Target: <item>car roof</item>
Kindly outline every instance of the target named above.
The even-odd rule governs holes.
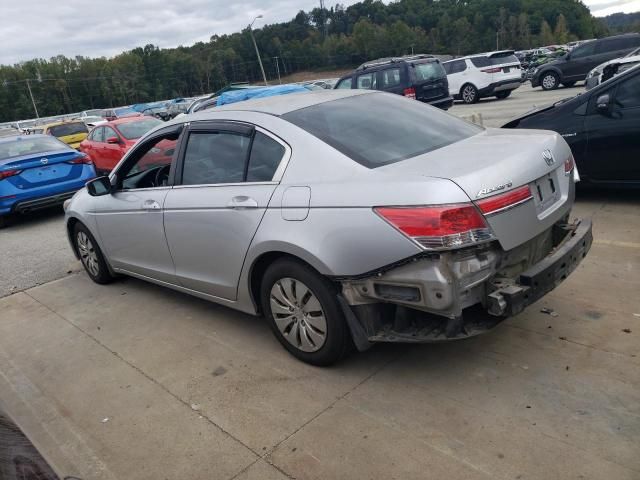
[[[143,116],[136,116],[124,117],[120,118],[104,123],[98,126],[116,126],[121,124],[134,122],[143,120],[145,119],[152,118],[154,117],[147,116],[141,115]]]
[[[480,53],[459,57],[442,63],[447,63],[453,61],[461,60],[480,57],[492,57],[500,55],[514,55],[516,51],[512,50],[501,50],[495,51]],[[542,49],[547,47],[541,47]]]
[[[272,115],[279,116],[298,110],[320,104],[344,98],[380,93],[372,90],[341,89],[335,90],[309,91],[249,100],[226,105],[203,111],[190,114],[187,118],[195,120],[205,120],[214,113],[222,111],[243,111],[263,113]],[[186,117],[181,117],[176,122],[172,121],[166,123],[168,124],[179,123],[184,123]]]

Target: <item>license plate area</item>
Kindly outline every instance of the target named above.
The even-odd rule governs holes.
[[[538,214],[542,213],[553,205],[559,200],[561,195],[559,182],[553,172],[538,179],[531,185],[531,189]]]
[[[510,67],[503,67],[503,72],[505,73],[509,73],[510,71]]]

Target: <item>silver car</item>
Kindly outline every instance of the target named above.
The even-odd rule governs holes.
[[[434,342],[465,338],[485,331],[542,297],[566,278],[586,255],[592,242],[590,220],[569,221],[575,192],[573,156],[563,137],[549,131],[482,129],[424,104],[392,94],[354,90],[332,90],[247,101],[178,118],[150,132],[130,150],[109,176],[94,179],[66,205],[66,223],[72,248],[95,283],[109,283],[118,273],[134,276],[268,319],[279,342],[299,360],[325,366],[342,358],[353,346],[362,351],[379,342]]]

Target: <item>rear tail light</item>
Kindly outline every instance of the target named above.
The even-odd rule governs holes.
[[[453,204],[449,205],[410,207],[377,207],[373,210],[392,226],[426,250],[434,250],[458,248],[469,246],[495,239],[484,218],[472,204]]]
[[[406,87],[403,91],[403,95],[408,98],[415,99],[416,99],[416,93],[415,88],[411,87],[407,88]]]
[[[6,178],[20,174],[22,170],[12,169],[13,170],[8,170],[0,171],[0,180],[2,180]]]
[[[67,162],[67,163],[72,164],[92,164],[92,162],[89,156],[81,152],[80,156],[74,159]]]
[[[575,164],[573,155],[569,155],[569,157],[565,160],[564,165],[564,167],[565,175],[569,175],[574,169]]]
[[[502,68],[500,67],[496,67],[494,68],[482,69],[481,71],[485,73],[497,73],[501,72]]]
[[[531,191],[528,185],[523,186],[502,194],[492,196],[476,202],[476,204],[485,215],[494,214],[512,208],[528,201],[533,198]]]

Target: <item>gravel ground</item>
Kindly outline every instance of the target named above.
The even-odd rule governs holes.
[[[0,231],[0,297],[60,278],[72,271],[80,269],[80,264],[75,259],[69,247],[64,230],[62,208],[56,208],[17,218],[9,227]],[[475,113],[481,113],[485,126],[494,127],[500,126],[510,119],[535,107],[554,102],[562,98],[575,95],[583,91],[583,85],[571,88],[562,88],[555,91],[545,92],[538,88],[534,90],[527,84],[514,92],[510,98],[503,100],[492,98],[484,99],[474,105],[467,105],[456,103],[450,112],[456,115],[467,117]]]

